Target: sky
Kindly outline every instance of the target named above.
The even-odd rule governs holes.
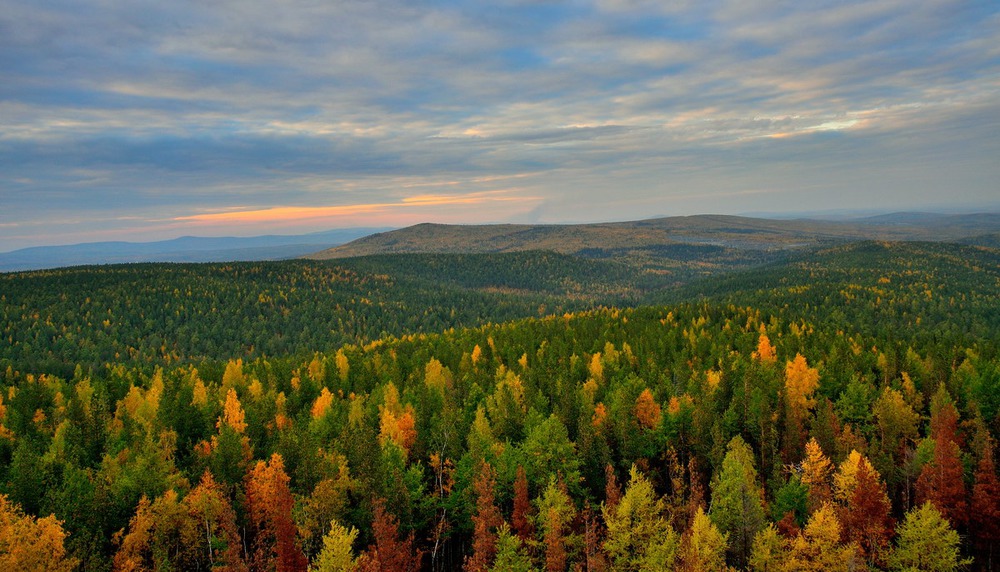
[[[1000,210],[1000,4],[994,0],[759,1],[751,0],[446,1],[320,0],[0,0],[0,252],[30,246],[113,240],[147,241],[183,236],[240,236],[300,233],[345,227],[400,226],[418,223],[591,222],[705,213],[792,212],[844,210]]]

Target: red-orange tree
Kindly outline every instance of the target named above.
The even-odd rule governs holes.
[[[472,572],[485,572],[492,562],[496,554],[497,546],[497,529],[503,524],[503,520],[495,503],[495,480],[493,470],[489,463],[483,462],[473,483],[473,488],[477,498],[476,513],[472,518],[474,527],[473,546],[473,554],[466,559],[465,570]]]
[[[916,483],[917,501],[920,505],[928,501],[934,504],[938,510],[956,529],[967,523],[968,512],[963,467],[961,462],[957,428],[958,414],[953,404],[940,397],[941,391],[935,398],[938,407],[932,408],[931,425],[931,437],[934,442],[934,456],[923,468]]]
[[[296,543],[296,528],[292,518],[293,499],[289,486],[289,476],[285,473],[283,458],[275,452],[268,463],[260,460],[247,476],[245,489],[248,518],[253,539],[251,543],[253,554],[251,561],[251,570],[275,570],[279,572],[305,571],[309,563]]]

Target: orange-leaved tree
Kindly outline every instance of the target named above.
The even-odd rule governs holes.
[[[853,481],[853,486],[839,512],[841,522],[844,526],[844,536],[848,542],[856,542],[862,555],[869,563],[878,567],[884,565],[893,528],[893,520],[890,515],[891,505],[884,485],[870,463],[864,458],[857,466]]]
[[[511,518],[513,530],[522,541],[526,541],[534,535],[534,528],[531,521],[532,507],[530,498],[526,473],[522,465],[518,465],[514,485],[514,499],[513,510]]]
[[[7,499],[6,495],[0,494],[0,569],[13,571],[18,570],[46,572],[67,572],[75,568],[77,561],[67,556],[64,544],[66,533],[62,528],[61,522],[51,516],[38,519],[24,514],[19,506]]]
[[[357,563],[356,572],[416,572],[420,566],[421,554],[414,549],[414,536],[412,532],[404,539],[399,539],[399,520],[385,509],[385,501],[381,499],[374,499],[373,504],[373,515],[372,530],[375,541],[361,556]]]
[[[931,424],[931,438],[934,443],[934,452],[932,460],[924,465],[916,482],[917,503],[931,502],[953,527],[958,528],[967,523],[968,508],[958,432],[958,413],[942,385],[932,401]]]
[[[640,394],[636,400],[635,413],[639,426],[645,429],[654,429],[659,426],[661,419],[661,407],[656,401],[651,391],[646,387]]]
[[[472,518],[474,528],[472,548],[474,553],[466,559],[464,570],[474,572],[485,572],[491,564],[496,554],[497,544],[497,529],[504,523],[500,513],[495,503],[495,479],[492,467],[489,463],[482,462],[473,483],[473,487],[476,497],[476,513]]]
[[[247,476],[245,488],[248,517],[252,536],[251,547],[252,553],[251,568],[255,570],[275,570],[279,572],[306,571],[308,562],[296,542],[296,526],[292,519],[293,499],[289,486],[289,478],[284,469],[284,461],[280,454],[274,453],[268,462],[259,460]]]

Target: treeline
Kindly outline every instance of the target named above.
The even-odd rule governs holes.
[[[923,345],[915,327],[888,337],[820,328],[810,322],[744,307],[687,304],[664,308],[593,311],[351,346],[303,361],[275,358],[202,367],[80,369],[71,377],[4,372],[0,461],[5,521],[22,523],[11,543],[47,542],[66,551],[63,562],[87,570],[247,569],[425,570],[724,570],[953,570],[972,557],[975,569],[990,569],[999,537],[1000,493],[995,464],[1000,374],[995,338],[970,347],[958,336]]]

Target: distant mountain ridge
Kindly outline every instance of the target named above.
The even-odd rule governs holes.
[[[812,220],[808,219],[781,220],[722,215],[701,215],[609,223],[554,225],[449,225],[427,223],[364,237],[352,242],[306,256],[312,259],[331,259],[380,254],[425,253],[475,253],[549,250],[564,254],[603,258],[625,254],[634,258],[667,256],[682,245],[712,246],[743,251],[772,251],[820,245],[829,242],[868,240],[904,241],[960,241],[1000,232],[1000,214],[943,215],[928,213],[897,213],[847,221]]]
[[[148,242],[99,242],[60,246],[31,247],[0,254],[0,272],[42,269],[81,265],[149,262],[215,262],[269,260],[296,258],[323,248],[345,243],[373,233],[391,230],[385,227],[370,228],[360,227],[333,230],[299,235],[265,235],[249,237],[199,237],[187,236],[168,240]]]

